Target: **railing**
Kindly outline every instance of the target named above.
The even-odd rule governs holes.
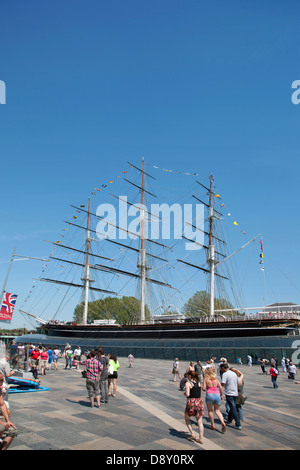
[[[186,321],[193,322],[205,323],[212,322],[218,322],[222,323],[226,322],[260,320],[280,319],[291,320],[295,320],[300,322],[300,312],[269,312],[267,313],[258,313],[254,315],[226,315],[216,314],[211,320],[208,316],[206,317],[186,317],[182,316],[177,318],[169,318],[167,314],[164,319],[160,316],[159,320],[153,316],[151,320],[146,321],[142,324],[174,323],[185,323]],[[76,323],[63,321],[62,322],[49,320],[49,324],[54,326],[57,325],[76,325]],[[94,323],[92,326],[103,326],[103,324],[98,324],[98,325]],[[107,322],[107,325],[112,326],[112,323]]]
[[[296,320],[300,321],[300,312],[292,312],[294,313],[286,312],[269,312],[267,313],[260,313],[253,315],[223,315],[217,314],[211,319],[208,317],[203,318],[199,317],[186,317],[186,320],[193,321],[201,323],[214,322],[228,322],[237,321],[242,322],[240,321],[262,320],[279,319],[292,320]],[[169,322],[168,317],[166,314],[165,322]],[[180,322],[186,321],[182,318],[177,320]],[[156,323],[154,319],[148,323]]]

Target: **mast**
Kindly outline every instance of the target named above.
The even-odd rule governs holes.
[[[90,205],[90,199],[89,197],[88,206],[87,224],[86,235],[86,252],[85,273],[85,277],[81,280],[85,281],[85,286],[84,284],[85,290],[84,308],[83,315],[83,324],[85,325],[87,324],[88,302],[89,286],[90,282],[89,275],[89,259],[90,237],[89,225]]]
[[[213,177],[211,174],[210,179],[209,202],[209,241],[208,262],[210,265],[210,309],[209,318],[211,322],[214,318],[214,290],[215,284],[214,286],[215,280],[215,247],[212,241],[213,239],[213,222],[214,216],[212,192],[213,181]]]
[[[145,239],[144,234],[144,220],[145,216],[143,207],[144,199],[144,157],[142,157],[142,165],[141,188],[141,196],[140,219],[140,245],[139,264],[138,266],[140,271],[141,289],[141,308],[140,321],[142,324],[145,323],[145,294],[146,272],[146,251],[144,247],[144,243]]]
[[[32,259],[42,261],[48,261],[45,259],[20,255],[15,255],[16,247],[14,247],[8,270],[6,276],[2,289],[0,296],[0,301],[2,302],[6,287],[6,286],[11,269],[15,256],[19,256],[21,258],[28,259]]]

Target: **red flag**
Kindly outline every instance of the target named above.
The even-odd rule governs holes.
[[[3,300],[0,312],[0,321],[11,321],[15,305],[17,299],[17,295],[9,293],[6,292]]]
[[[263,247],[262,236],[260,242],[261,247],[261,251],[263,251]]]

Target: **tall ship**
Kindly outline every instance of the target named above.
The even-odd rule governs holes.
[[[195,194],[187,195],[185,201],[191,196],[193,203],[182,202],[170,205],[153,203],[149,206],[149,200],[157,200],[150,183],[156,179],[150,173],[145,171],[145,162],[142,158],[141,167],[128,163],[133,173],[133,180],[122,174],[122,179],[130,189],[127,197],[109,193],[110,198],[116,200],[119,218],[114,205],[105,203],[93,210],[90,196],[87,203],[71,206],[75,214],[66,224],[65,232],[72,243],[59,240],[50,242],[53,246],[53,250],[39,278],[33,280],[39,285],[55,286],[53,298],[57,304],[53,311],[53,319],[43,319],[39,311],[31,312],[24,305],[18,310],[39,323],[39,334],[19,337],[18,342],[32,341],[56,345],[71,344],[89,348],[101,345],[119,354],[133,352],[146,358],[148,353],[155,357],[179,355],[191,347],[221,354],[222,347],[233,349],[237,343],[244,353],[254,347],[261,351],[266,338],[273,338],[273,345],[281,341],[290,345],[299,333],[300,311],[298,305],[275,306],[272,310],[262,307],[234,307],[227,297],[225,285],[231,281],[228,265],[237,253],[254,243],[260,242],[260,263],[263,270],[263,256],[262,235],[258,234],[234,251],[230,252],[221,227],[224,219],[222,199],[216,191],[213,176],[209,176],[207,185],[195,178]],[[191,289],[192,284],[196,287],[199,278],[205,279],[206,289],[198,292],[184,303],[183,313],[179,311],[177,299]],[[76,307],[73,319],[66,321],[58,319],[59,313],[75,295],[80,299]],[[128,284],[135,294],[131,296],[121,295],[128,291]],[[128,223],[128,216],[135,216],[134,220]],[[178,271],[181,284],[178,288]]]

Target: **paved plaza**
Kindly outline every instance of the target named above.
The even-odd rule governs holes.
[[[274,390],[269,376],[263,375],[259,366],[248,367],[244,365],[238,367],[245,375],[244,392],[248,399],[243,407],[244,420],[241,431],[229,425],[225,434],[221,434],[221,426],[216,418],[216,431],[210,430],[207,410],[205,406],[204,425],[204,441],[202,445],[187,440],[188,434],[184,419],[185,397],[174,381],[171,373],[172,361],[144,359],[136,359],[133,368],[129,368],[127,358],[119,358],[120,363],[117,396],[99,408],[90,408],[85,383],[80,371],[74,369],[64,370],[64,360],[60,359],[58,371],[52,370],[40,378],[42,387],[49,387],[49,391],[10,394],[9,400],[12,413],[11,419],[18,428],[19,433],[13,442],[8,452],[15,450],[103,450],[114,453],[113,451],[128,451],[131,456],[136,451],[165,451],[193,453],[202,450],[300,450],[300,387],[287,378],[287,374],[280,371],[278,382],[279,388]],[[180,363],[181,373],[186,370],[188,363]],[[300,382],[300,370],[296,376]],[[192,418],[196,432],[196,420]],[[224,403],[220,409],[225,410]],[[203,400],[205,395],[202,391]]]

